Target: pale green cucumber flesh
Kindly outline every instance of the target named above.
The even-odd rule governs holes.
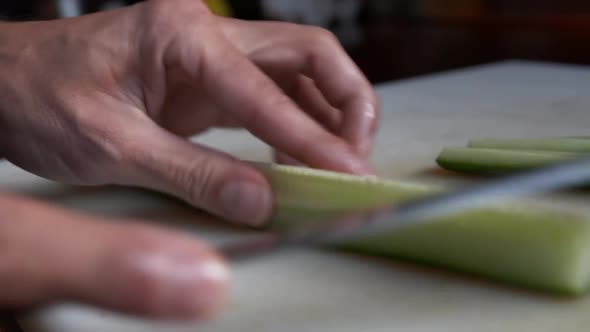
[[[441,218],[438,222],[412,226],[390,234],[385,234],[352,242],[344,246],[348,250],[396,257],[434,264],[532,288],[568,294],[581,294],[590,287],[590,216],[582,213],[551,209],[535,203],[518,203],[479,210]],[[440,187],[401,181],[380,180],[286,166],[257,164],[267,177],[275,193],[276,209],[272,226],[277,229],[294,229],[306,222],[317,222],[323,218],[338,215],[348,211],[389,203],[396,203],[430,195],[445,189]]]
[[[554,151],[571,152],[590,153],[590,139],[569,137],[565,137],[561,138],[531,138],[509,139],[491,139],[473,140],[468,143],[468,147],[479,148],[505,149],[508,150],[537,150]]]
[[[582,154],[567,152],[545,151],[532,151],[524,150],[520,151],[495,149],[479,148],[452,147],[443,149],[436,160],[438,165],[448,170],[465,173],[484,174],[501,174],[526,170],[537,167],[546,166],[554,163],[581,156]]]

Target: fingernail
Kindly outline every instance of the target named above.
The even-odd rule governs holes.
[[[358,117],[359,125],[359,137],[364,138],[372,136],[373,127],[375,124],[375,120],[376,115],[375,108],[371,103],[362,103],[360,107],[359,118]]]
[[[366,157],[370,152],[373,139],[373,131],[375,124],[375,119],[376,115],[374,106],[369,103],[363,103],[358,107],[361,108],[357,112],[358,116],[356,120],[357,124],[357,128],[355,137],[353,139],[357,151],[361,156]]]
[[[341,130],[340,134],[344,139],[350,143],[353,148],[355,153],[362,159],[367,158],[371,151],[374,133],[374,129],[377,113],[374,105],[368,102],[359,101],[351,105],[347,111],[348,116]]]
[[[178,318],[210,318],[216,314],[225,302],[225,288],[229,282],[230,276],[230,271],[226,264],[216,260],[211,260],[192,265],[184,264],[180,264],[175,267],[175,273],[177,286],[173,295],[171,308],[173,311],[171,316]]]
[[[372,147],[373,137],[373,132],[376,119],[376,111],[373,104],[367,102],[361,104],[360,107],[358,122],[358,136],[356,140],[357,144],[356,145],[357,151],[361,157],[368,157],[369,154]],[[363,159],[361,173],[363,175],[374,175],[376,171]]]
[[[232,221],[245,223],[246,225],[258,226],[264,223],[266,218],[268,217],[272,208],[272,196],[269,190],[263,185],[250,181],[239,180],[227,183],[222,190],[221,195],[221,199],[224,209],[223,213],[225,217]]]
[[[376,118],[376,111],[373,104],[366,102],[357,102],[350,106],[346,112],[347,117],[341,130],[341,135],[352,143],[358,145],[367,139],[372,139]]]
[[[173,255],[158,254],[143,256],[135,262],[137,266],[148,279],[152,281],[151,288],[147,292],[155,292],[153,311],[159,318],[170,319],[198,319],[209,318],[221,308],[225,302],[225,292],[230,279],[230,271],[226,263],[212,257],[206,258],[195,258],[177,257]]]

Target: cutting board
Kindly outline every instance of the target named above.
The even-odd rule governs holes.
[[[123,331],[127,332],[194,331],[282,331],[413,331],[417,332],[446,331],[586,331],[590,325],[590,297],[566,299],[521,290],[475,278],[402,262],[316,250],[294,250],[235,265],[231,301],[224,315],[214,322],[177,324],[143,320],[70,304],[57,305],[29,313],[21,318],[26,332]],[[503,135],[516,137],[539,136],[588,135],[590,120],[590,68],[584,67],[522,62],[505,62],[377,86],[385,108],[373,160],[379,175],[386,177],[432,177],[435,157],[443,146],[462,145],[470,138],[498,137]],[[222,238],[242,236],[244,231],[228,228],[177,202],[147,192],[117,188],[82,189],[63,186],[33,176],[6,163],[0,166],[0,187],[29,194],[79,210],[108,215],[139,216],[160,224],[190,232],[214,242]],[[198,141],[246,159],[269,160],[269,149],[247,133],[236,131],[216,131],[200,137]],[[584,197],[575,204],[570,196],[563,201],[585,208]]]

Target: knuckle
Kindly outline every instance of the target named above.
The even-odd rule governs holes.
[[[206,5],[202,1],[190,0],[152,0],[147,2],[143,5],[143,9],[139,14],[137,19],[138,25],[142,27],[138,44],[143,53],[156,57],[163,56],[166,58],[171,49],[176,51],[172,54],[191,47],[186,42],[189,37],[196,34],[207,35],[214,25],[212,21],[213,17]],[[164,61],[159,59],[156,61]]]
[[[322,28],[318,27],[313,27],[308,29],[312,30],[307,34],[310,36],[313,46],[317,46],[334,45],[341,45],[338,39],[334,33],[327,29]]]
[[[201,207],[211,206],[213,194],[216,186],[215,173],[216,175],[215,167],[211,161],[205,160],[201,160],[187,167],[177,167],[172,172],[174,180],[183,191],[183,195],[189,203]]]
[[[216,202],[214,202],[215,192],[219,191],[219,186],[215,177],[216,171],[210,162],[206,162],[204,163],[192,168],[192,172],[186,176],[187,191],[187,195],[189,202],[202,208],[216,206]]]
[[[186,0],[152,0],[147,3],[147,16],[159,29],[167,27],[177,29],[183,26],[187,23],[198,23],[210,16],[211,13],[202,1]]]

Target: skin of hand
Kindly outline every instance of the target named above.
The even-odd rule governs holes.
[[[127,8],[66,20],[0,24],[0,152],[13,163],[40,176],[66,183],[88,185],[114,184],[136,186],[167,192],[227,220],[253,225],[261,225],[272,213],[272,194],[268,183],[253,167],[228,155],[194,143],[186,138],[214,127],[243,127],[274,148],[279,160],[290,160],[313,167],[360,174],[371,173],[367,160],[379,119],[379,104],[373,89],[331,34],[322,29],[275,22],[248,22],[213,16],[202,2],[193,0],[152,0]],[[20,197],[0,196],[0,248],[0,308],[27,306],[58,300],[76,300],[121,311],[158,317],[204,318],[213,316],[223,305],[230,273],[223,260],[196,239],[130,221],[113,224],[96,217],[78,215]]]

